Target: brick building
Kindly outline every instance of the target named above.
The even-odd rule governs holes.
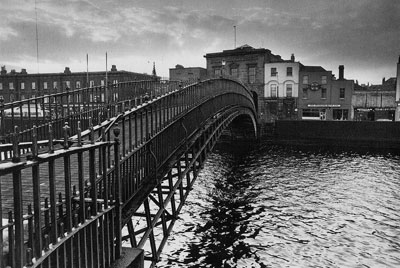
[[[67,88],[72,89],[76,89],[88,87],[105,85],[106,81],[106,71],[94,72],[72,72],[67,66],[63,73],[48,73],[28,74],[24,68],[19,72],[12,70],[8,73],[4,65],[2,66],[0,76],[0,98],[3,98],[5,102],[9,102],[26,99],[48,94],[63,92]],[[114,83],[137,80],[147,80],[154,79],[154,76],[132,72],[124,71],[118,71],[114,64],[111,69],[107,74],[108,83]]]
[[[270,50],[262,48],[257,49],[247,45],[242,46],[231,50],[224,50],[221,52],[213,53],[209,53],[204,56],[206,58],[207,66],[207,74],[212,77],[217,77],[224,76],[239,80],[248,86],[248,88],[252,91],[261,122],[269,121],[266,114],[261,112],[264,110],[264,104],[265,66],[266,63],[283,61],[280,56],[272,54]]]
[[[169,80],[174,81],[196,81],[200,79],[201,80],[205,79],[207,76],[207,71],[205,68],[199,67],[185,67],[179,64],[174,67],[176,68],[170,68],[169,71]]]
[[[332,75],[332,71],[328,71],[320,66],[305,66],[301,65],[299,75],[300,79],[299,84],[298,113],[299,119],[314,120],[352,120],[353,116],[352,101],[352,97],[354,90],[354,81],[345,79],[344,76],[344,65],[339,65],[339,79],[337,79]]]

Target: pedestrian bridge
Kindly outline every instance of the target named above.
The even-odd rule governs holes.
[[[252,93],[241,83],[230,79],[218,78],[183,85],[159,81],[122,83],[109,88],[102,87],[71,91],[61,94],[47,95],[39,98],[1,106],[1,122],[3,142],[0,146],[1,159],[0,166],[0,215],[3,220],[0,235],[0,267],[113,267],[128,255],[124,248],[133,248],[138,265],[144,259],[153,267],[159,258],[168,236],[205,160],[222,134],[229,130],[237,136],[244,136],[244,127],[249,127],[255,138],[257,131],[256,109]],[[105,102],[94,102],[93,95],[104,96]],[[16,131],[6,131],[11,127]]]

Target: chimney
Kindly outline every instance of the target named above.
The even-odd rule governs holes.
[[[339,80],[343,80],[344,78],[344,65],[339,65]]]
[[[12,74],[16,74],[16,73],[15,69],[12,69],[10,73]]]
[[[71,74],[70,68],[69,67],[65,67],[64,74]]]
[[[1,75],[3,75],[7,74],[7,71],[5,66],[1,66]]]
[[[112,65],[111,71],[114,72],[118,71],[117,70],[116,65]]]
[[[27,74],[27,73],[26,69],[21,69],[21,74]]]
[[[386,80],[385,81],[385,77],[383,77],[382,80],[382,85],[384,85]]]
[[[291,62],[294,62],[295,61],[295,57],[293,53],[291,55]]]

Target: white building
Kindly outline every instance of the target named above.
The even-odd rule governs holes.
[[[294,57],[292,53],[291,61],[287,61],[271,63],[265,63],[265,74],[264,97],[267,98],[298,98],[299,76],[300,63],[294,61]]]

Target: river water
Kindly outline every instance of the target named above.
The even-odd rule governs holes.
[[[169,239],[157,267],[400,267],[400,156],[383,153],[334,152],[264,145],[246,151],[217,148],[208,159],[192,190]]]

